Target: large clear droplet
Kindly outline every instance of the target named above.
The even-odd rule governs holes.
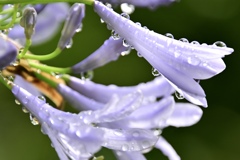
[[[174,38],[174,36],[170,33],[166,33],[165,36],[169,38]]]
[[[152,72],[153,76],[160,76],[161,75],[157,69],[156,68],[152,68]]]
[[[122,145],[122,151],[128,151],[129,150],[129,146],[127,144],[123,144],[125,145]]]
[[[39,99],[43,101],[46,102],[46,98],[43,96],[38,96],[38,100]]]
[[[124,48],[125,47],[129,47],[130,46],[126,40],[124,38],[123,43]]]
[[[122,3],[120,7],[122,11],[123,12],[128,14],[132,14],[134,12],[135,8],[135,6],[127,3]]]
[[[80,24],[79,26],[75,31],[76,33],[77,31],[77,33],[82,31],[82,26],[84,25]]]
[[[186,38],[182,38],[178,40],[181,41],[185,43],[189,43],[189,42]]]
[[[82,80],[91,80],[93,77],[94,76],[93,71],[89,71],[85,72],[82,72],[80,75]]]
[[[71,48],[73,44],[73,40],[71,39],[66,46],[67,49]]]
[[[31,114],[30,115],[30,120],[33,125],[39,125],[39,122],[36,117]]]
[[[25,113],[29,113],[30,112],[26,109],[28,108],[22,107],[22,111]]]
[[[224,42],[220,41],[216,41],[213,45],[217,46],[218,47],[227,47],[227,46]]]
[[[178,92],[176,90],[175,92],[175,96],[179,99],[184,99],[184,96]]]
[[[191,44],[199,45],[201,44],[197,41],[192,41]]]

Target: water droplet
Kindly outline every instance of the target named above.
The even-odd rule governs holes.
[[[66,46],[67,49],[71,48],[73,44],[73,40],[71,39]]]
[[[15,67],[19,65],[20,64],[20,60],[19,59],[15,61],[10,64]]]
[[[121,52],[121,56],[125,56],[129,54],[130,54],[131,50],[131,48],[128,49],[128,50]]]
[[[159,129],[155,129],[153,133],[155,136],[158,136],[163,132]]]
[[[185,43],[189,43],[189,42],[186,38],[182,38],[178,40],[181,41]]]
[[[121,16],[127,19],[130,19],[130,16],[126,13],[121,13]]]
[[[18,53],[21,54],[23,52],[24,48],[23,47],[19,49]]]
[[[15,102],[17,105],[21,105],[20,101],[16,99],[15,98]]]
[[[134,12],[135,8],[135,6],[127,3],[122,3],[120,7],[122,11],[123,12],[128,14],[132,14]]]
[[[21,13],[19,12],[17,12],[16,16],[19,17],[21,16]]]
[[[28,108],[22,107],[22,111],[25,113],[29,113],[30,112],[26,109]]]
[[[200,64],[200,59],[195,56],[191,56],[187,58],[188,63],[195,66],[199,64]]]
[[[195,79],[196,82],[199,83],[200,83],[200,80],[199,79]]]
[[[141,23],[137,22],[135,24],[139,26],[141,26]]]
[[[125,47],[129,47],[130,46],[126,40],[124,38],[123,41],[123,46]]]
[[[120,39],[120,38],[119,34],[114,31],[116,30],[112,30],[111,35],[114,40],[116,40]]]
[[[161,75],[156,68],[152,68],[152,72],[153,76],[160,76]]]
[[[123,144],[125,145],[122,145],[122,151],[128,151],[129,150],[129,146],[127,144]]]
[[[172,39],[175,37],[170,33],[166,33],[165,36],[169,38],[173,38]]]
[[[94,76],[93,71],[89,71],[85,72],[82,72],[80,75],[82,80],[91,80],[93,77]]]
[[[31,114],[30,115],[30,120],[33,125],[39,125],[39,122],[36,117]]]
[[[150,143],[151,142],[149,142],[145,140],[145,141],[142,142],[142,148],[145,149],[150,147],[151,146]]]
[[[108,8],[112,8],[112,5],[109,3],[105,3],[105,4]]]
[[[101,23],[105,23],[105,22],[101,17],[100,21]]]
[[[114,133],[116,136],[122,136],[123,134],[121,130],[115,130]]]
[[[218,47],[227,47],[227,46],[224,42],[220,41],[218,41],[213,44],[214,45]]]
[[[192,41],[191,44],[199,45],[201,44],[197,41]]]
[[[135,131],[132,133],[133,137],[139,137],[140,135],[141,134],[137,131]]]
[[[39,99],[43,101],[46,102],[46,98],[43,96],[38,96],[38,100]]]
[[[7,77],[8,81],[14,82],[12,81],[14,81],[14,77],[13,76],[9,76]]]
[[[78,32],[82,31],[82,29],[83,25],[81,23],[79,26],[79,27],[74,31],[78,33]]]
[[[175,92],[175,96],[179,99],[184,99],[184,96],[178,92],[176,90]]]
[[[143,57],[140,52],[137,52],[137,56],[139,57]]]

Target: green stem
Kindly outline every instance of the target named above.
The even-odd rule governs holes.
[[[47,78],[44,76],[40,74],[35,72],[36,73],[34,73],[37,78],[45,82],[51,86],[52,87],[56,88],[58,84],[57,83],[53,81],[48,78]]]
[[[71,73],[71,69],[70,67],[64,68],[55,67],[49,66],[44,65],[31,62],[29,62],[29,64],[30,66],[45,72],[50,73],[50,74],[54,72],[63,74],[67,74]]]
[[[26,39],[26,41],[25,46],[23,50],[18,56],[19,60],[20,59],[25,55],[32,43],[31,39]]]
[[[17,17],[18,4],[16,4],[15,3],[14,8],[12,19],[10,23],[4,26],[0,26],[0,28],[1,30],[11,28],[14,24]]]
[[[95,0],[1,0],[0,3],[1,4],[14,4],[19,3],[17,4],[24,3],[47,3],[62,2],[74,2],[83,3],[89,5],[93,5],[94,1]]]
[[[31,59],[43,61],[52,59],[53,58],[54,58],[60,54],[62,50],[60,48],[56,48],[52,53],[45,55],[40,55],[26,54],[22,57],[26,59]]]

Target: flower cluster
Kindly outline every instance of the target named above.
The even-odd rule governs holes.
[[[74,2],[74,0],[66,0],[60,3],[41,4],[41,0],[35,0],[33,5],[29,0],[9,0],[13,5],[4,4],[0,11],[0,27],[2,31],[0,35],[0,79],[12,92],[16,99],[17,103],[22,104],[24,112],[29,113],[31,122],[35,125],[40,124],[44,134],[48,135],[60,159],[64,160],[71,159],[76,160],[103,159],[103,156],[97,157],[93,155],[103,147],[111,149],[119,160],[142,160],[146,159],[143,154],[151,151],[154,147],[160,150],[171,160],[179,160],[180,158],[173,148],[161,135],[163,129],[169,126],[182,127],[190,126],[198,122],[203,114],[200,106],[207,107],[206,95],[199,83],[200,80],[208,79],[222,72],[226,68],[222,58],[226,55],[232,54],[233,49],[228,47],[222,42],[218,41],[211,45],[201,44],[196,41],[190,42],[186,39],[175,40],[171,34],[161,35],[130,20],[129,14],[133,12],[136,7],[147,7],[152,9],[162,5],[168,5],[175,0],[77,0],[82,3],[74,3],[71,7],[67,2]],[[43,61],[51,59],[57,56],[66,48],[71,48],[73,34],[82,30],[82,21],[85,16],[85,5],[90,5],[106,24],[112,35],[105,41],[103,45],[85,59],[78,63],[66,68],[62,68],[44,65]],[[137,52],[138,56],[143,57],[153,68],[153,75],[156,76],[152,81],[134,86],[126,86],[122,87],[112,84],[108,86],[91,81],[91,74],[93,70],[117,59],[124,55],[128,55],[134,48]],[[59,29],[64,21],[64,25],[56,48],[52,53],[44,55],[36,55],[29,50],[30,46],[40,44],[50,39]],[[65,101],[76,109],[79,113],[72,113],[64,111]],[[191,103],[175,102],[174,93],[179,100],[184,98]],[[122,14],[115,12],[112,7],[121,6]],[[49,105],[46,101],[45,97],[52,101],[54,106]],[[76,74],[86,75],[77,79]],[[0,3],[8,3],[4,1]]]

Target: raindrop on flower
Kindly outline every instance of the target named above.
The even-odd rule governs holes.
[[[105,3],[105,4],[108,8],[112,8],[112,5],[109,3]]]
[[[184,99],[184,96],[178,92],[176,90],[175,92],[175,96],[179,99]]]
[[[39,125],[39,122],[36,117],[31,114],[30,115],[30,120],[33,125]]]
[[[214,45],[218,47],[227,47],[227,46],[224,42],[220,41],[218,41],[213,44]]]
[[[190,43],[189,42],[186,38],[182,38],[178,40],[184,42],[186,43]]]
[[[153,76],[160,76],[161,75],[156,68],[152,68],[152,72]]]
[[[71,48],[73,43],[73,40],[71,39],[66,46],[67,49]]]
[[[197,41],[192,41],[191,44],[199,45],[201,44]]]
[[[137,52],[137,56],[139,57],[143,57],[142,56],[140,52]]]
[[[123,41],[123,46],[125,47],[129,47],[130,46],[126,40],[124,38]]]
[[[135,8],[135,6],[127,3],[122,3],[120,7],[122,11],[123,12],[128,14],[132,14],[134,12]]]
[[[78,33],[78,32],[82,31],[82,26],[84,25],[80,24],[79,27],[74,31]]]
[[[30,112],[26,109],[28,108],[22,107],[22,111],[25,113],[29,113]]]
[[[19,49],[18,53],[21,54],[23,52],[24,48],[23,47]]]
[[[125,56],[129,54],[130,54],[131,50],[131,48],[128,49],[128,50],[121,52],[121,56]]]
[[[16,99],[15,98],[15,102],[17,105],[21,105],[20,101]]]
[[[121,13],[121,16],[127,19],[130,19],[130,16],[126,13]]]
[[[174,38],[174,36],[170,33],[166,33],[165,36],[169,38]]]
[[[122,149],[121,147],[122,151],[128,151],[129,150],[129,146],[126,144],[122,145]]]
[[[41,101],[46,102],[46,98],[43,96],[38,96],[38,99],[43,100]]]
[[[149,142],[145,140],[145,141],[142,142],[142,148],[145,149],[149,147],[150,147],[150,143]]]
[[[137,22],[135,24],[139,26],[141,26],[141,23]]]
[[[105,22],[101,17],[100,21],[101,23],[105,23]]]
[[[120,39],[120,38],[119,34],[114,31],[116,30],[112,30],[111,35],[114,40],[116,40]]]
[[[93,77],[93,71],[88,71],[86,72],[82,72],[80,75],[82,80],[91,80]]]

